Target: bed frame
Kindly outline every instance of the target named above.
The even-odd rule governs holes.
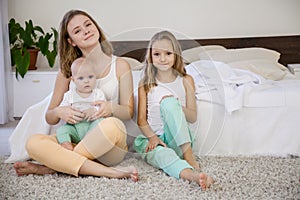
[[[260,37],[238,38],[205,39],[185,40],[179,40],[183,51],[184,50],[189,48],[196,47],[202,45],[221,45],[227,48],[236,48],[257,47],[261,47],[270,49],[275,50],[281,53],[279,62],[284,65],[291,64],[300,63],[300,35],[292,35],[290,36],[282,36]],[[134,58],[142,62],[144,60],[145,54],[149,41],[111,41],[114,49],[114,54],[118,56],[124,56]]]

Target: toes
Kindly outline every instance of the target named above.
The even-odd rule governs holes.
[[[139,181],[138,180],[138,172],[135,168],[131,174],[131,179],[135,182]]]
[[[132,181],[137,182],[138,180],[138,175],[136,174],[137,175],[133,174],[131,176]]]
[[[207,175],[201,173],[199,176],[199,183],[200,187],[204,190],[206,190],[207,186]]]

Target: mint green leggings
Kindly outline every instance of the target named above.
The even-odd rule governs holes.
[[[76,124],[71,124],[67,123],[59,127],[58,128],[56,132],[57,132],[57,138],[59,143],[70,142],[77,144],[80,142],[89,131],[99,124],[99,122],[103,120],[103,118],[100,118],[93,121],[87,122],[89,121],[82,121]]]
[[[146,149],[148,142],[148,138],[143,135],[139,135],[135,140],[133,146],[136,152],[138,152],[146,162],[155,167],[161,169],[170,176],[180,179],[180,174],[183,169],[189,168],[193,169],[193,167],[187,163],[187,161],[183,160],[183,155],[182,150],[180,146],[188,142],[192,145],[194,140],[193,134],[190,130],[183,111],[181,106],[179,102],[175,97],[169,97],[162,100],[160,108],[161,117],[164,123],[164,133],[158,137],[168,146],[166,147],[159,145],[153,150],[146,153]]]

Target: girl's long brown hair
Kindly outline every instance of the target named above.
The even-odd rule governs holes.
[[[112,55],[113,49],[111,44],[106,38],[102,30],[93,18],[87,13],[83,11],[79,10],[69,10],[64,16],[60,24],[59,48],[60,66],[61,71],[68,79],[71,75],[71,65],[73,61],[77,58],[82,56],[82,53],[80,49],[76,46],[74,47],[68,42],[69,34],[67,30],[67,27],[70,21],[74,16],[78,15],[82,15],[86,16],[94,23],[98,30],[100,35],[99,40],[102,50],[105,54],[109,56]]]
[[[168,31],[162,31],[157,33],[151,38],[151,39],[148,46],[147,51],[145,58],[145,68],[143,82],[145,91],[148,92],[154,87],[157,86],[156,79],[157,71],[156,67],[153,66],[152,51],[152,47],[154,42],[165,39],[170,41],[172,44],[173,48],[173,52],[175,56],[173,68],[175,73],[180,76],[184,76],[186,75],[186,71],[184,67],[184,63],[182,57],[182,52],[181,47],[178,41],[172,33]]]

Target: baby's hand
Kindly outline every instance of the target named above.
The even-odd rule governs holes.
[[[62,145],[61,146],[71,151],[73,151],[73,146],[71,142],[64,142],[60,144]]]
[[[86,121],[90,121],[93,120],[93,117],[97,110],[95,107],[91,107],[91,108],[84,110],[83,112],[85,116],[84,118]]]

